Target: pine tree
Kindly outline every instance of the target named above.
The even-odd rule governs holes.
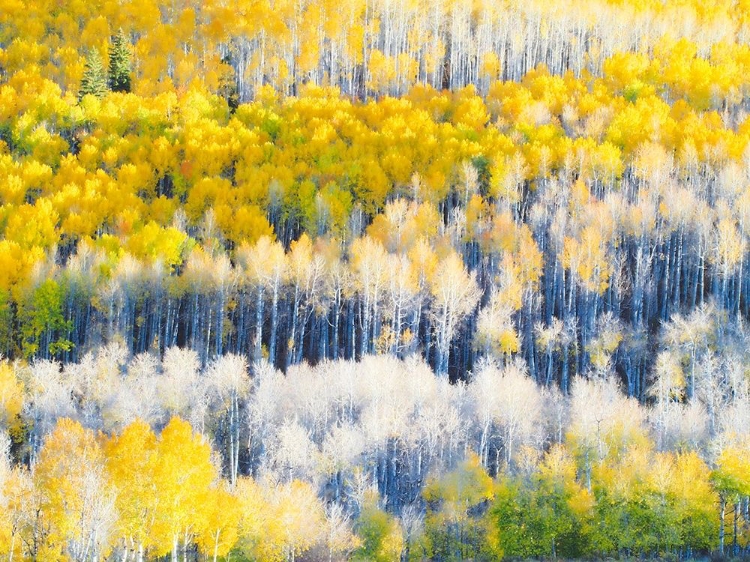
[[[122,29],[120,29],[117,35],[113,38],[110,52],[109,65],[109,86],[112,91],[117,92],[130,92],[131,88],[131,67],[129,43]]]
[[[85,96],[90,94],[100,98],[105,96],[108,90],[107,79],[100,53],[95,49],[91,49],[88,54],[79,92],[79,100]]]
[[[235,80],[233,63],[231,54],[228,54],[223,57],[221,62],[225,69],[220,80],[219,89],[218,93],[226,100],[231,112],[236,111],[239,106],[239,92],[237,84]]]

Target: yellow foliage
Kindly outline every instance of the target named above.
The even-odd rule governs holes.
[[[140,420],[136,420],[125,428],[119,436],[114,436],[104,442],[107,472],[111,483],[117,491],[115,503],[118,512],[117,531],[118,535],[131,542],[138,548],[149,549],[153,544],[153,536],[152,527],[158,506],[158,497],[154,475],[157,461],[157,438],[146,423]]]
[[[157,461],[153,471],[154,484],[160,508],[156,511],[151,529],[155,555],[162,556],[173,550],[180,541],[187,541],[205,529],[210,514],[207,499],[211,493],[211,486],[218,478],[217,470],[211,459],[211,448],[203,436],[194,433],[189,423],[179,418],[173,418],[160,435],[156,448]]]
[[[211,556],[215,559],[219,557],[225,558],[237,542],[239,535],[239,523],[241,515],[239,502],[233,491],[228,488],[226,482],[222,481],[220,485],[209,492],[207,499],[207,515],[204,529],[198,536],[197,540],[199,548],[204,555]]]
[[[565,237],[562,262],[564,266],[576,275],[586,290],[601,294],[607,289],[611,272],[611,263],[607,258],[606,248],[600,234],[594,226],[588,226],[583,229],[578,238]]]
[[[108,554],[110,546],[108,536],[97,532],[103,521],[111,517],[107,510],[106,501],[112,496],[112,490],[104,475],[104,455],[91,430],[86,430],[78,422],[62,418],[46,439],[33,473],[34,485],[42,495],[40,506],[40,516],[50,527],[43,549],[46,556],[73,556],[87,546],[104,557]]]
[[[161,260],[167,268],[173,268],[180,265],[183,261],[183,257],[186,251],[188,239],[187,235],[173,227],[165,228],[160,227],[157,223],[151,221],[139,231],[131,235],[127,241],[126,248],[134,257],[144,260]]]
[[[237,485],[237,496],[241,505],[240,534],[240,547],[249,556],[272,562],[290,559],[300,555],[319,539],[325,516],[322,505],[309,484],[296,480],[286,484],[269,484],[262,486],[250,479],[240,479]]]

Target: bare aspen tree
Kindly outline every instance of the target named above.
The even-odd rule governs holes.
[[[467,272],[458,256],[452,253],[440,262],[430,282],[430,290],[433,300],[432,304],[436,339],[436,354],[435,367],[438,374],[447,375],[450,346],[463,318],[473,311],[479,300],[481,292],[476,282],[475,277]]]

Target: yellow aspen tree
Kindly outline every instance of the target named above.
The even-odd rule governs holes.
[[[241,515],[238,499],[229,488],[225,481],[221,481],[218,486],[210,490],[206,499],[208,505],[206,506],[207,514],[204,528],[197,538],[197,542],[200,550],[206,557],[212,557],[213,562],[217,562],[218,558],[225,558],[238,541],[239,523]]]
[[[84,428],[77,422],[65,418],[60,420],[45,440],[38,462],[33,471],[34,485],[41,494],[40,511],[50,530],[45,543],[36,554],[42,558],[62,556],[78,561],[106,558],[111,548],[111,539],[116,521],[113,490],[107,478],[104,454],[92,431]]]
[[[157,540],[154,552],[158,557],[169,554],[174,562],[191,547],[196,536],[205,531],[208,514],[207,498],[211,495],[211,485],[217,480],[218,472],[211,458],[211,448],[203,436],[194,433],[189,423],[175,416],[162,431],[157,443],[157,458],[154,476],[158,507],[153,526],[153,533]]]
[[[273,365],[276,358],[276,334],[278,319],[278,303],[283,285],[288,275],[288,262],[282,245],[268,236],[262,236],[253,246],[243,246],[238,253],[238,260],[243,266],[248,284],[256,291],[255,306],[255,328],[253,361],[259,361],[262,357],[262,346],[264,307],[266,294],[270,293],[271,298],[270,323],[270,338],[268,358]]]
[[[359,351],[361,356],[372,351],[374,342],[379,336],[380,332],[381,302],[385,293],[388,273],[387,252],[380,242],[369,237],[365,236],[354,241],[351,247],[351,255],[350,264],[361,300],[362,320],[362,337]]]
[[[124,551],[123,556],[133,555],[137,561],[142,562],[152,544],[153,536],[152,528],[158,508],[158,492],[156,488],[155,471],[157,459],[157,438],[148,424],[141,420],[136,420],[123,429],[121,434],[112,437],[105,441],[104,448],[108,478],[116,492],[115,506],[118,514],[116,532],[120,542],[117,546]]]

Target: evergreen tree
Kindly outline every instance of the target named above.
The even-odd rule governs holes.
[[[222,59],[222,65],[224,65],[225,69],[220,82],[218,93],[226,100],[231,112],[236,111],[239,106],[239,91],[235,79],[233,62],[231,54],[227,54]]]
[[[113,38],[110,52],[109,65],[109,86],[112,91],[119,92],[130,92],[131,88],[131,67],[129,43],[122,29]]]
[[[89,94],[96,96],[100,98],[107,94],[108,88],[106,75],[101,57],[99,53],[96,49],[91,49],[88,54],[79,92],[79,100]]]

